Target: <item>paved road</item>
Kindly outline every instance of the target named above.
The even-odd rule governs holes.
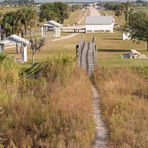
[[[90,8],[90,16],[100,16],[100,14],[98,10],[92,6]]]
[[[80,34],[78,33],[74,33],[72,34],[71,34],[67,36],[61,37],[57,39],[53,39],[52,41],[54,42],[67,39],[72,38]],[[100,15],[99,11],[95,8],[94,7],[90,7],[90,16],[100,16]],[[81,20],[82,22],[82,19]]]

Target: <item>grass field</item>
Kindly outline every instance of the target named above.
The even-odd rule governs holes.
[[[68,39],[59,41],[53,42],[52,41],[47,39],[46,44],[41,50],[41,52],[36,54],[35,57],[36,61],[41,61],[52,55],[56,54],[60,52],[66,52],[66,53],[75,55],[75,48],[76,46],[83,37],[85,41],[86,40],[91,40],[94,35],[96,37],[97,49],[97,60],[100,65],[105,66],[124,66],[122,65],[131,66],[143,66],[147,65],[148,60],[136,59],[125,59],[121,58],[122,55],[127,53],[130,49],[135,49],[139,51],[141,51],[139,52],[148,56],[148,52],[146,50],[146,43],[141,41],[142,42],[124,41],[123,42],[122,37],[121,33],[117,32],[115,33],[108,33],[88,34],[80,34],[73,38]],[[15,51],[15,49],[8,49],[10,50],[6,50],[5,53],[8,53],[14,56],[15,57],[16,56]],[[31,61],[31,50],[28,49],[28,56],[30,63]]]
[[[70,13],[70,15],[68,19],[65,19],[64,24],[65,25],[70,26],[77,23],[81,18],[83,15],[83,11],[81,10],[77,10],[75,11]]]
[[[142,11],[146,13],[148,13],[148,6],[136,6],[135,5],[134,10],[138,11]]]
[[[142,75],[138,73],[137,72],[137,71],[123,66],[121,67],[115,68],[111,68],[98,66],[95,72],[93,77],[93,81],[100,93],[101,102],[102,110],[103,117],[106,122],[108,126],[109,136],[108,147],[111,148],[145,148],[147,147],[148,127],[147,125],[148,121],[148,94],[147,90],[148,86],[148,79],[145,78],[146,75]],[[148,73],[148,67],[145,67],[145,69]]]
[[[140,51],[141,54],[144,54],[148,56],[148,52],[146,50],[146,43],[141,41],[142,42],[124,41],[123,42],[122,37],[121,33],[117,32],[112,34],[108,33],[92,34],[86,34],[84,38],[85,38],[88,40],[90,40],[94,34],[95,38],[96,36],[97,50],[97,58],[98,64],[100,64],[102,66],[145,66],[148,64],[148,60],[136,59],[125,59],[121,58],[122,55],[127,53],[130,49],[135,49],[139,51]]]
[[[8,62],[2,62],[0,76],[1,81],[0,86],[0,95],[1,103],[6,109],[8,115],[1,125],[4,132],[8,131],[13,136],[16,146],[21,147],[23,143],[24,147],[30,146],[39,147],[60,147],[77,148],[82,147],[90,148],[95,135],[95,126],[92,118],[91,101],[90,82],[87,76],[83,73],[78,73],[74,66],[73,60],[75,60],[75,48],[82,38],[86,41],[90,41],[94,35],[96,37],[97,51],[97,67],[92,79],[93,82],[100,92],[101,98],[101,104],[103,116],[108,126],[109,138],[109,147],[114,148],[130,148],[134,147],[139,148],[145,148],[147,143],[147,123],[148,119],[147,98],[148,97],[147,88],[148,83],[145,77],[148,73],[148,60],[138,59],[125,59],[121,58],[121,55],[126,53],[131,49],[135,49],[148,56],[148,51],[146,51],[146,43],[144,42],[122,41],[122,35],[119,31],[114,33],[80,34],[72,38],[53,42],[47,37],[45,46],[35,56],[35,65],[31,67],[31,61],[32,57],[30,48],[28,46],[28,63],[24,64],[17,64],[18,70]],[[67,24],[73,24],[77,20],[79,11],[72,13],[69,19],[64,22]],[[5,53],[16,58],[20,58],[21,55],[15,55],[15,49],[6,49]],[[27,77],[22,78],[19,74],[23,71]],[[62,33],[62,37],[70,34],[68,33]],[[111,15],[114,12],[106,12]],[[136,67],[134,71],[130,70],[134,67]],[[16,100],[8,101],[13,98]],[[65,52],[67,57],[63,56]]]
[[[23,7],[8,7],[2,6],[4,7],[0,6],[0,13],[3,13],[4,14],[8,12],[16,11],[22,8],[25,8]]]

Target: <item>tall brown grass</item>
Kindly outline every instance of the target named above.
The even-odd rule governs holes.
[[[12,59],[7,57],[7,56],[0,55],[0,102],[6,103],[7,102],[9,97],[11,96],[11,98],[17,97],[16,96],[18,92],[19,82],[19,71],[17,66],[13,61]]]
[[[118,148],[146,148],[148,145],[148,79],[144,79],[146,78],[135,71],[134,71],[129,68],[115,68],[117,69],[98,67],[95,72],[92,78],[93,81],[99,90],[101,95],[102,111],[104,118],[106,121],[108,125],[109,135],[109,147]]]
[[[76,70],[73,62],[72,58],[64,55],[60,55],[49,59],[45,62],[37,64],[32,67],[28,70],[26,74],[19,76],[19,88],[17,88],[17,95],[14,97],[9,96],[9,100],[5,105],[2,101],[0,105],[3,105],[5,110],[5,116],[1,121],[0,127],[0,131],[5,133],[9,135],[11,139],[11,144],[15,147],[37,147],[60,148],[90,148],[95,135],[95,123],[94,125],[91,109],[91,96],[89,80],[86,75],[82,72]],[[6,88],[6,92],[10,90]]]

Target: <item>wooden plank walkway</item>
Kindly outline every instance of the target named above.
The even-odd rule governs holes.
[[[96,61],[96,42],[94,36],[91,42],[87,42],[81,41],[79,45],[78,44],[76,49],[77,59],[77,65],[81,68],[87,71],[88,75],[90,76],[92,73],[95,67]]]
[[[96,42],[94,36],[91,42],[83,42],[85,41],[81,40],[80,44],[76,46],[76,48],[77,64],[80,68],[85,69],[88,74],[90,77],[94,70],[96,63]],[[107,146],[107,133],[106,126],[102,119],[101,114],[100,105],[99,94],[95,87],[92,85],[91,89],[93,96],[92,100],[92,104],[94,119],[96,123],[96,138],[94,143],[93,148],[106,148]]]
[[[106,148],[107,146],[107,133],[106,126],[102,119],[101,115],[100,104],[100,97],[98,92],[94,86],[92,85],[93,100],[92,104],[93,102],[94,121],[95,119],[96,125],[96,137],[95,142],[93,146],[93,148]]]

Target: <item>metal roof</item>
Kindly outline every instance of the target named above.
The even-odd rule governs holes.
[[[27,44],[25,45],[29,44],[29,41],[14,34],[8,37],[4,40],[0,42],[0,44],[6,44],[10,42],[20,43]]]
[[[53,25],[49,24],[44,24],[41,26],[49,27],[53,27]]]
[[[113,16],[87,16],[85,21],[86,25],[109,25],[113,23],[114,23],[114,19]]]
[[[57,27],[62,27],[62,25],[55,21],[51,20],[47,22],[49,23],[47,24],[50,24]]]

